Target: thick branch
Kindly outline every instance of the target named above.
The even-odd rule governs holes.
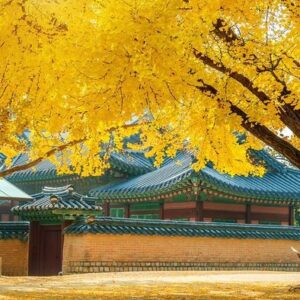
[[[283,105],[280,109],[280,118],[283,123],[293,131],[296,136],[300,138],[299,134],[300,128],[300,111],[295,111],[291,105],[284,102],[284,97],[288,96],[292,92],[288,90],[286,83],[281,81],[284,87],[282,91],[277,100]],[[233,45],[244,46],[245,44],[244,40],[232,30],[233,29],[228,27],[224,19],[219,18],[213,25],[214,27],[213,33],[216,35],[228,45],[230,46]],[[294,12],[295,6],[296,8],[294,1],[283,0],[283,4],[284,2],[290,10],[292,6],[292,12]],[[240,82],[243,86],[247,88],[243,83],[247,83],[248,87],[250,83],[246,80],[244,75],[241,81],[236,78],[232,77],[233,78]],[[259,95],[252,93],[256,96],[265,104],[265,95],[268,101],[268,96],[263,94],[263,97],[259,97]],[[296,66],[300,68],[300,64],[294,59],[293,61]],[[278,59],[278,64],[282,60]],[[297,5],[298,9],[300,6]],[[273,74],[274,76],[274,69]]]
[[[26,170],[31,168],[35,166],[44,160],[59,152],[81,143],[87,140],[87,138],[84,138],[76,140],[70,142],[53,148],[47,152],[41,157],[22,165],[13,167],[0,171],[0,178],[4,177],[16,172]],[[144,121],[139,123],[126,124],[122,126],[116,127],[112,127],[108,129],[109,132],[113,132],[119,128],[125,128],[136,127],[144,125],[148,123],[148,121]]]
[[[267,94],[255,87],[252,81],[244,75],[237,72],[233,71],[220,62],[216,62],[206,55],[194,49],[194,53],[195,57],[199,59],[206,65],[226,75],[240,83],[244,87],[260,100],[263,104],[268,105],[270,101],[270,99]],[[285,125],[291,129],[296,136],[300,138],[300,113],[294,110],[292,106],[281,101],[282,105],[279,113],[280,119]]]
[[[229,68],[224,66],[222,63],[218,62],[218,63],[214,61],[206,55],[200,52],[199,52],[195,49],[194,53],[196,58],[200,59],[205,65],[209,66],[218,71],[234,79],[247,89],[254,95],[261,100],[264,104],[268,104],[270,100],[268,96],[263,92],[253,85],[252,81],[243,75],[237,72],[233,71]]]
[[[283,155],[294,165],[300,169],[300,151],[291,144],[286,141],[287,140],[282,139],[275,134],[265,126],[258,123],[249,122],[247,114],[237,107],[233,105],[231,107],[232,112],[242,117],[242,125],[247,131],[251,133],[266,144],[270,146],[275,150]]]
[[[202,84],[201,86],[197,87],[200,91],[222,103],[229,103],[231,111],[241,117],[242,121],[241,125],[245,130],[249,132],[267,145],[271,146],[275,150],[283,155],[294,165],[300,169],[300,151],[288,142],[286,140],[282,139],[275,134],[265,126],[258,123],[250,121],[248,115],[241,109],[229,101],[218,98],[218,92],[215,88],[210,85],[206,84],[203,80],[199,80]]]
[[[55,147],[47,152],[45,154],[43,157],[40,157],[30,162],[25,164],[0,171],[0,177],[8,176],[9,175],[15,172],[26,170],[35,166],[44,160],[55,154],[75,145],[81,143],[85,141],[85,139],[81,139],[79,140],[71,141],[71,142]]]

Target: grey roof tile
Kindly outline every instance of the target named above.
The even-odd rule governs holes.
[[[44,187],[41,193],[33,195],[34,201],[25,203],[24,204],[13,207],[12,210],[15,214],[24,214],[25,211],[41,211],[57,209],[70,210],[93,210],[98,211],[103,209],[99,206],[87,203],[87,201],[96,200],[93,198],[81,195],[74,191],[72,185],[67,186],[59,187]],[[59,200],[56,202],[50,201],[53,196],[54,196]]]
[[[174,159],[170,159],[160,168],[143,175],[118,183],[112,185],[102,186],[91,190],[90,194],[105,200],[116,200],[124,198],[136,198],[145,196],[145,194],[154,195],[161,194],[167,191],[186,184],[191,185],[191,178],[198,178],[201,184],[210,188],[230,195],[262,199],[279,200],[300,201],[300,170],[295,170],[282,165],[264,151],[256,152],[256,156],[265,161],[269,170],[263,177],[247,176],[232,176],[220,173],[211,167],[206,167],[196,173],[192,170],[191,164],[193,160],[192,156],[187,153],[181,153]]]
[[[64,229],[66,234],[83,234],[88,233],[99,234],[103,233],[107,234],[123,234],[146,235],[179,236],[184,236],[191,237],[196,236],[203,237],[226,238],[251,239],[275,239],[300,240],[300,227],[292,226],[286,226],[246,224],[223,223],[205,222],[174,221],[160,220],[149,220],[133,219],[104,217],[98,217],[91,223],[87,224],[85,219],[76,222]]]
[[[29,233],[29,222],[21,221],[12,221],[8,222],[0,222],[0,240],[3,239],[16,239],[25,241],[28,239]]]

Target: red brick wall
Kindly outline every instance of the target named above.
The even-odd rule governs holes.
[[[300,261],[290,248],[292,246],[300,250],[300,241],[279,240],[237,239],[190,237],[145,236],[141,235],[120,235],[98,234],[89,234],[71,235],[65,235],[64,248],[64,256],[63,260],[64,270],[67,271],[70,262],[95,262],[99,261],[110,262],[206,262],[226,263],[228,262],[237,263],[297,263]]]
[[[1,264],[2,274],[0,271],[0,274],[5,275],[28,275],[28,241],[22,241],[15,239],[9,239],[5,240],[0,238],[0,258],[2,258],[2,266]]]

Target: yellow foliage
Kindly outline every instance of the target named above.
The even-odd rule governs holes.
[[[300,54],[299,17],[300,9],[291,6],[291,1],[197,0],[150,1],[140,0],[60,0],[54,1],[38,0],[0,0],[0,122],[1,144],[0,151],[10,158],[23,151],[29,151],[32,159],[43,157],[51,149],[73,141],[83,141],[70,147],[60,155],[50,158],[60,166],[62,172],[77,172],[83,175],[100,174],[108,166],[107,159],[109,152],[122,149],[122,138],[140,132],[142,142],[138,149],[149,149],[149,156],[155,155],[157,166],[161,163],[165,155],[174,156],[177,150],[185,149],[194,153],[197,159],[194,169],[201,169],[208,161],[212,161],[218,170],[231,174],[263,174],[262,167],[253,165],[246,152],[250,148],[261,149],[265,144],[244,129],[242,118],[231,111],[231,105],[237,106],[245,112],[253,124],[262,124],[276,134],[286,127],[278,115],[283,104],[278,101],[284,86],[290,91],[282,100],[300,110],[300,70],[297,60]],[[195,57],[195,51],[204,53],[220,66],[224,66],[249,78],[258,91],[263,91],[269,98],[267,104],[262,102],[250,91],[230,76],[228,71],[221,73]],[[30,131],[31,148],[27,149],[23,140],[15,137],[26,129]],[[236,34],[238,39],[229,43],[221,37],[222,33]],[[215,87],[217,95],[200,90],[205,84]],[[221,35],[215,33],[215,24],[222,19]],[[299,138],[292,136],[290,143],[299,149]],[[239,143],[237,137],[243,133],[247,138],[245,143]],[[133,118],[139,118],[137,125],[128,125]],[[105,153],[101,161],[98,152]]]

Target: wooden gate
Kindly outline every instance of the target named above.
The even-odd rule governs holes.
[[[37,276],[41,276],[56,275],[62,270],[62,252],[63,242],[62,229],[62,225],[42,225],[38,222],[31,222],[31,226],[29,243],[29,275]]]

